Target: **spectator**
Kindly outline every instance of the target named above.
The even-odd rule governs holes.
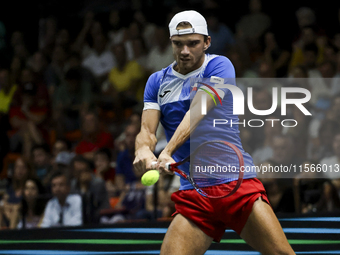
[[[12,100],[16,90],[17,90],[17,85],[12,83],[10,79],[9,69],[1,69],[0,72],[0,113],[1,115],[6,114],[8,114]]]
[[[135,60],[140,66],[145,67],[147,64],[148,49],[146,47],[145,41],[142,37],[138,37],[138,38],[133,39],[131,43],[132,44],[133,56],[133,60]]]
[[[284,127],[283,128],[282,133],[293,137],[295,142],[295,156],[296,158],[305,159],[307,158],[307,146],[309,137],[307,132],[311,118],[310,116],[306,116],[298,107],[294,106],[289,109],[291,113],[290,115],[292,116],[292,120],[287,120],[285,125],[289,125],[294,126],[297,122],[298,124],[294,128]],[[304,104],[307,108],[308,110],[308,104]]]
[[[83,21],[83,26],[78,35],[75,41],[72,46],[72,50],[82,55],[82,56],[87,56],[85,52],[84,52],[84,48],[87,48],[86,41],[87,37],[94,22],[94,13],[91,11],[89,11],[85,13]]]
[[[132,106],[136,103],[136,99],[141,102],[142,100],[144,87],[142,82],[144,82],[145,74],[143,69],[137,62],[133,60],[129,61],[127,58],[126,51],[124,44],[121,44],[113,46],[113,52],[115,56],[117,62],[117,66],[112,69],[109,74],[109,79],[110,85],[109,91],[113,98],[116,103],[116,107],[130,108]]]
[[[13,57],[10,62],[10,79],[11,83],[18,85],[20,84],[20,78],[22,69],[25,67],[25,63],[18,57]]]
[[[157,184],[159,186],[155,189],[154,185],[146,187],[145,202],[145,210],[139,211],[137,217],[140,218],[151,219],[155,219],[155,213],[154,192],[158,191],[157,196],[158,198],[156,214],[157,212],[157,218],[164,217],[170,217],[175,211],[175,205],[173,201],[171,201],[171,197],[172,193],[179,190],[180,184],[180,177],[176,175],[169,176],[161,175],[160,174],[160,178]]]
[[[261,87],[255,87],[253,90],[253,105],[255,109],[260,110],[267,110],[271,108],[272,104],[272,92],[268,90],[265,86]],[[250,152],[251,152],[256,148],[260,147],[263,143],[264,139],[264,130],[259,128],[259,129],[250,128],[248,125],[245,129],[249,131],[250,135],[248,144],[251,148]],[[248,111],[244,117],[246,119],[250,119],[255,118],[253,114],[252,113]],[[263,117],[261,118],[265,119],[264,117],[260,116],[256,116],[257,119]]]
[[[67,63],[68,70],[72,69],[76,69],[80,71],[82,81],[87,82],[91,84],[91,89],[94,93],[98,93],[100,89],[98,85],[96,83],[95,78],[91,71],[87,68],[81,65],[82,63],[82,59],[80,55],[76,52],[72,52],[69,56]]]
[[[332,102],[331,100],[330,106],[328,110],[325,115],[327,119],[328,119],[332,120],[336,122],[340,125],[340,93],[336,94],[332,97]]]
[[[126,54],[127,58],[129,61],[135,58],[132,44],[133,40],[138,39],[136,38],[141,38],[142,36],[141,32],[142,30],[141,24],[139,22],[132,20],[134,21],[131,21],[128,28],[125,33],[123,42],[124,46],[126,49]]]
[[[46,204],[45,189],[39,180],[35,178],[28,178],[25,184],[24,196],[22,202],[22,209],[21,207],[22,214],[18,218],[18,222],[17,228],[21,229],[22,228],[27,229],[36,228],[40,225],[43,215]]]
[[[47,144],[43,144],[41,145],[37,145],[33,146],[32,151],[33,166],[35,171],[36,175],[40,181],[45,182],[44,180],[47,175],[51,170],[52,167],[51,162],[51,158],[49,146]]]
[[[332,43],[336,49],[338,53],[340,50],[340,33],[337,33],[333,36]]]
[[[294,83],[300,87],[304,88],[310,91],[310,89],[309,80],[307,79],[309,76],[307,68],[301,65],[298,65],[291,69],[288,74],[288,80]],[[295,79],[296,78],[298,79]]]
[[[338,131],[332,140],[332,145],[334,153],[333,156],[323,158],[320,162],[320,166],[327,166],[327,171],[323,173],[325,178],[329,179],[324,183],[323,188],[322,196],[319,200],[314,207],[314,211],[327,211],[329,212],[340,208],[340,174],[337,170],[340,163],[340,134]]]
[[[124,184],[130,184],[136,181],[137,179],[133,170],[134,149],[135,145],[135,139],[139,131],[139,127],[129,124],[125,129],[125,138],[122,143],[119,144],[117,159],[116,174],[116,183],[118,190],[124,189]]]
[[[209,10],[209,12],[205,16],[207,20],[208,28],[208,32],[209,36],[211,36],[213,42],[210,46],[206,51],[208,53],[212,54],[225,55],[228,50],[233,46],[235,42],[233,33],[232,32],[225,24],[221,22],[217,14],[219,10]]]
[[[265,119],[267,120],[264,125],[264,139],[263,144],[262,146],[255,149],[252,155],[254,164],[257,165],[272,158],[273,154],[273,138],[278,135],[282,134],[282,127],[280,123],[279,124],[280,119],[278,116],[272,115],[273,116],[269,116]]]
[[[22,157],[19,157],[15,162],[12,176],[9,180],[6,190],[6,193],[8,197],[7,202],[15,204],[20,203],[23,193],[25,183],[27,179],[28,178],[33,176],[33,170],[31,166],[27,160]]]
[[[36,84],[32,83],[27,83],[18,91],[18,96],[17,96],[19,103],[12,106],[9,113],[9,120],[11,125],[12,133],[10,137],[11,151],[20,153],[22,152],[25,157],[29,158],[31,153],[31,149],[34,144],[42,144],[44,140],[48,140],[49,136],[47,129],[46,122],[48,115],[49,110],[46,105],[41,107],[39,104],[39,100],[37,100],[37,93],[38,89]]]
[[[7,47],[6,42],[6,28],[3,22],[1,20],[0,22],[0,56],[4,56],[5,54],[4,50],[5,51]]]
[[[325,119],[321,122],[319,130],[318,131],[318,138],[314,141],[315,142],[310,144],[308,150],[309,148],[308,154],[310,159],[316,162],[320,162],[318,161],[323,158],[332,156],[333,154],[333,144],[334,136],[337,131],[339,128],[339,123],[333,120]]]
[[[114,209],[109,211],[106,215],[102,216],[100,220],[101,223],[115,223],[129,219],[147,219],[145,218],[151,219],[152,211],[150,212],[146,210],[145,205],[146,194],[146,190],[145,186],[141,182],[141,173],[134,172],[136,178],[134,181],[124,185],[120,192],[119,198],[115,205],[114,204]],[[165,192],[161,192],[162,194]]]
[[[55,41],[55,45],[60,46],[61,46],[67,50],[67,51],[70,50],[70,35],[68,29],[64,29],[66,28],[62,29],[61,29],[57,32]]]
[[[269,31],[264,34],[264,56],[263,56],[266,61],[272,65],[277,77],[283,77],[287,76],[288,67],[290,58],[290,51],[280,46],[280,42],[277,39],[277,35],[270,31]]]
[[[107,40],[103,34],[99,34],[94,36],[93,41],[94,39],[93,46],[93,52],[83,60],[82,65],[90,70],[94,76],[97,84],[102,84],[107,78],[110,71],[116,64],[116,62],[111,52],[106,49]]]
[[[0,162],[3,162],[4,158],[9,151],[9,138],[8,140],[7,132],[10,128],[8,113],[12,102],[13,97],[17,88],[16,84],[11,83],[9,76],[9,71],[6,69],[0,69]],[[2,167],[0,164],[0,173],[2,169]]]
[[[39,32],[39,36],[38,41],[40,51],[41,50],[47,55],[51,57],[54,45],[57,32],[57,20],[54,16],[49,16],[49,17],[41,19],[39,25],[40,23]]]
[[[112,154],[110,149],[106,148],[101,148],[95,152],[94,159],[95,173],[96,177],[97,177],[105,181],[107,190],[112,194],[115,195],[116,190],[114,185],[115,181],[115,169],[111,166]]]
[[[255,71],[250,69],[249,66],[250,66],[250,62],[249,55],[245,54],[245,52],[240,50],[235,47],[232,48],[232,49],[228,51],[227,56],[233,64],[235,68],[236,79],[237,78],[253,78],[258,76],[255,72]],[[245,79],[239,79],[238,82],[238,86],[240,86],[242,90],[243,89],[242,85],[245,81]]]
[[[36,85],[36,96],[35,101],[36,99],[36,104],[40,107],[46,107],[50,110],[50,99],[46,85],[44,81],[42,80],[37,79],[37,77],[33,70],[28,67],[26,67],[21,70],[20,79],[20,89],[24,85],[28,83],[32,83]]]
[[[61,46],[55,46],[53,50],[51,61],[46,70],[45,74],[45,78],[50,97],[54,94],[56,89],[62,84],[64,76],[66,66],[65,66],[67,58],[67,53],[65,49]]]
[[[52,158],[51,162],[53,166],[55,166],[60,162],[64,162],[68,163],[65,165],[67,165],[71,162],[68,162],[68,157],[71,157],[75,155],[74,153],[71,153],[71,143],[65,139],[59,138],[54,142],[52,149]],[[60,154],[63,152],[65,154]]]
[[[70,151],[71,147],[70,141],[69,143],[66,139],[59,139],[61,138],[57,139],[56,140],[53,145],[52,152],[52,157],[53,157],[52,161],[54,161],[59,153],[62,152],[66,152]]]
[[[320,162],[321,165],[327,165],[327,167],[329,170],[331,166],[332,168],[333,171],[328,171],[324,173],[324,174],[326,178],[335,180],[336,179],[340,179],[340,172],[335,170],[338,167],[335,165],[340,164],[340,134],[338,130],[337,129],[337,133],[333,135],[331,141],[333,150],[333,152],[331,156],[327,156],[321,159]],[[340,193],[340,185],[338,188]]]
[[[290,71],[294,67],[298,65],[312,65],[320,63],[323,61],[324,43],[324,39],[318,35],[315,26],[309,25],[310,26],[305,26],[301,29],[301,33],[300,37],[297,41],[293,43],[292,50],[292,56],[289,65]],[[315,45],[312,47],[317,49],[311,49],[310,45]],[[314,54],[313,55],[310,51],[313,50]],[[307,46],[307,52],[305,51]]]
[[[148,21],[144,12],[140,10],[136,10],[134,14],[134,20],[138,22],[140,24],[141,28],[142,37],[146,44],[146,49],[147,51],[151,49],[154,45],[154,41],[149,39],[154,37],[154,35],[156,27],[153,23]]]
[[[12,58],[14,54],[14,48],[18,45],[25,44],[24,41],[24,35],[22,31],[17,30],[15,31],[11,34],[10,42],[10,46],[12,54]]]
[[[82,137],[81,141],[77,144],[75,148],[75,152],[82,155],[86,158],[92,161],[93,160],[95,151],[99,149],[104,147],[109,148],[113,148],[113,138],[111,134],[100,130],[99,121],[98,117],[94,112],[89,112],[84,115],[81,129],[82,131]]]
[[[145,190],[146,190],[145,186],[141,184],[141,177],[140,173],[136,173],[136,181],[132,182],[133,183],[126,184],[120,195],[118,202],[113,209],[121,211],[121,215],[116,215],[109,221],[113,224],[118,217],[119,220],[126,219],[140,219],[151,218],[150,213],[145,210]]]
[[[249,0],[249,13],[241,18],[236,25],[236,36],[240,39],[246,43],[248,49],[251,56],[253,63],[257,58],[257,56],[260,50],[259,47],[259,40],[265,31],[270,27],[271,23],[271,18],[266,14],[262,12],[262,0]]]
[[[146,68],[148,72],[152,73],[166,67],[173,62],[173,56],[172,47],[170,43],[169,44],[168,32],[165,28],[161,27],[157,27],[154,34],[154,39],[156,43],[156,46],[151,49],[148,55]]]
[[[118,44],[123,42],[124,36],[126,30],[122,23],[122,16],[121,18],[122,13],[118,10],[116,9],[112,9],[109,14],[109,26],[110,28],[108,34],[110,45],[113,45]]]
[[[56,172],[61,172],[66,175],[69,179],[71,178],[72,174],[70,170],[70,165],[72,161],[75,156],[75,153],[66,151],[60,151],[56,156],[53,163],[52,162],[52,167],[51,169],[46,176],[43,181],[43,183],[49,193],[51,192],[51,188],[50,186],[51,182],[51,178],[53,177]]]
[[[46,57],[41,51],[37,51],[30,57],[27,64],[37,78],[37,81],[45,84],[43,85],[46,86],[45,75],[48,65],[48,61]]]
[[[273,138],[273,157],[270,159],[276,164],[286,166],[290,166],[290,164],[297,165],[301,164],[302,163],[302,159],[296,157],[294,142],[295,141],[293,137],[288,135],[278,135]]]
[[[16,45],[15,45],[13,49],[13,55],[14,57],[18,57],[22,62],[26,64],[27,60],[28,62],[29,55],[30,55],[26,45],[24,43],[20,43]]]
[[[82,225],[83,218],[82,213],[82,201],[81,197],[77,194],[70,194],[70,184],[68,179],[65,174],[61,172],[57,172],[52,178],[51,183],[53,198],[49,200],[47,204],[44,212],[44,216],[42,222],[40,226],[46,228],[44,227],[67,226],[77,226]]]
[[[329,95],[333,95],[336,94],[340,92],[340,89],[338,85],[339,83],[333,82],[333,80],[337,81],[338,82],[340,80],[338,79],[334,79],[336,74],[336,64],[331,61],[324,61],[318,66],[318,70],[320,74],[320,78],[322,78],[322,81],[325,88],[330,92],[326,93]]]
[[[108,194],[105,185],[105,181],[101,178],[95,176],[90,164],[86,159],[81,156],[77,156],[73,159],[72,166],[72,170],[74,177],[71,182],[71,192],[81,194],[83,201],[83,224],[92,223],[98,223],[99,219],[100,210],[108,208],[109,206]]]
[[[282,170],[278,173],[272,173],[267,176],[262,176],[261,180],[265,186],[268,196],[268,198],[272,206],[275,213],[282,212],[282,213],[295,212],[294,196],[292,178],[294,177],[293,174],[285,173]],[[278,166],[278,167],[294,165],[299,165],[302,163],[301,159],[295,158],[294,141],[292,137],[287,135],[278,135],[273,138],[273,157],[266,162],[263,162],[262,165],[266,165],[269,161],[270,166]]]
[[[81,74],[79,69],[71,68],[65,75],[65,81],[62,85],[58,87],[54,96],[53,105],[53,112],[56,129],[57,137],[63,137],[66,132],[68,132],[80,129],[81,118],[85,113],[91,105],[93,99],[91,91],[91,84],[84,80],[82,80]]]
[[[21,157],[15,161],[12,177],[8,179],[7,188],[6,186],[6,191],[2,199],[2,203],[3,205],[0,209],[0,227],[8,227],[12,229],[16,228],[17,222],[17,215],[18,217],[21,204],[20,205],[24,192],[25,184],[27,179],[33,176],[31,167],[28,161]]]

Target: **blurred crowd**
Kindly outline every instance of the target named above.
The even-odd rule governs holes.
[[[25,228],[115,223],[130,220],[169,217],[175,211],[170,195],[179,188],[179,176],[162,176],[157,186],[145,188],[140,181],[140,176],[133,169],[135,139],[140,129],[144,86],[150,74],[167,66],[173,62],[173,58],[167,25],[172,16],[181,9],[175,6],[163,17],[162,22],[152,23],[141,9],[129,9],[127,19],[125,10],[111,9],[108,15],[91,11],[85,13],[76,34],[71,34],[71,27],[59,26],[61,17],[49,16],[40,19],[38,44],[33,52],[28,50],[24,31],[18,30],[6,35],[6,28],[0,20],[0,163],[0,228]],[[299,124],[291,129],[269,121],[260,129],[240,125],[242,142],[245,150],[253,156],[255,165],[293,165],[306,167],[319,164],[335,165],[340,163],[340,10],[337,34],[327,34],[317,21],[315,10],[308,7],[297,8],[295,15],[298,31],[290,43],[283,43],[282,37],[290,31],[275,30],[270,14],[263,12],[261,0],[249,0],[248,13],[240,18],[235,24],[226,24],[219,15],[218,4],[212,1],[205,1],[200,10],[207,20],[212,43],[207,52],[227,56],[234,65],[239,86],[247,93],[247,87],[253,87],[253,104],[255,109],[264,110],[272,107],[272,88],[288,86],[307,88],[313,96],[306,106],[313,116],[306,116],[296,107],[288,108],[286,117],[277,112],[269,116],[255,116],[248,112],[240,119],[295,119]],[[340,171],[326,172],[317,178],[311,173],[302,173],[290,178],[273,178],[269,176],[259,176],[266,187],[269,199],[276,213],[299,213],[332,212],[340,209]],[[158,145],[154,154],[159,153],[166,143],[161,125],[157,131]]]

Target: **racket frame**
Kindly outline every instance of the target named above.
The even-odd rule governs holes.
[[[219,199],[228,197],[234,194],[238,189],[242,183],[244,174],[244,161],[243,156],[240,150],[233,144],[225,141],[219,140],[212,140],[214,141],[209,141],[205,142],[198,146],[192,154],[178,162],[174,163],[166,163],[166,168],[169,170],[177,173],[185,179],[189,181],[196,191],[201,195],[207,198]],[[193,157],[199,152],[200,148],[208,144],[212,144],[213,143],[222,143],[228,146],[233,149],[237,156],[239,160],[239,175],[238,180],[234,188],[228,193],[224,195],[218,196],[213,196],[209,195],[200,188],[197,185],[192,177],[191,178],[192,173],[192,169],[191,164],[189,168],[190,174],[189,176],[177,167],[189,161],[191,157]]]

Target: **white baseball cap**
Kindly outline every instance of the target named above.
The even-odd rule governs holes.
[[[171,37],[174,35],[179,35],[196,33],[204,35],[208,35],[207,23],[205,19],[201,14],[196,11],[191,10],[189,11],[183,11],[176,14],[171,20],[169,24],[169,28],[170,36]],[[179,29],[181,30],[176,29],[176,28],[180,22],[188,22],[191,24],[192,28],[184,29]]]

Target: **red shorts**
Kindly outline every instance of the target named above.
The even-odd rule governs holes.
[[[254,202],[260,197],[269,204],[265,189],[262,184],[256,177],[252,179],[244,179],[239,189],[232,196],[221,199],[210,199],[202,196],[194,190],[181,190],[173,193],[171,197],[175,204],[176,212],[172,215],[180,214],[194,222],[203,232],[214,239],[214,241],[219,242],[227,228],[233,229],[239,236],[252,210]],[[216,186],[222,188],[227,186],[227,188],[232,189],[236,185],[237,181],[236,181]]]

